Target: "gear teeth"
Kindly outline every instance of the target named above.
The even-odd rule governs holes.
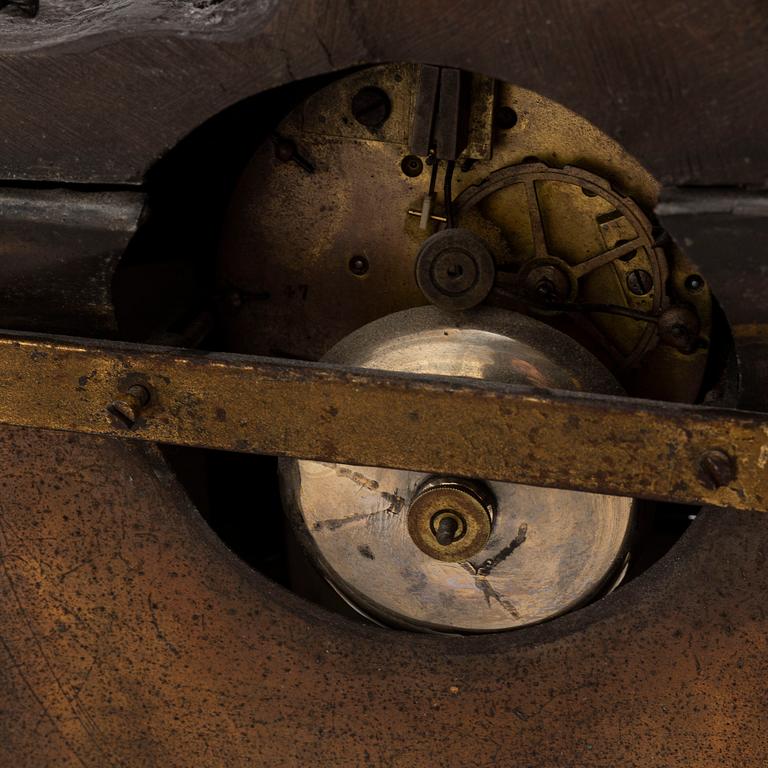
[[[454,202],[458,215],[462,210],[475,204],[486,195],[476,198],[485,189],[488,195],[507,186],[525,181],[525,177],[540,174],[551,174],[568,177],[564,180],[573,182],[584,181],[602,190],[607,198],[618,198],[621,205],[630,210],[641,231],[650,236],[652,227],[650,222],[637,204],[625,191],[614,187],[608,179],[574,165],[567,165],[561,168],[552,167],[542,162],[521,163],[501,168],[492,172],[483,180],[467,187],[458,195]]]
[[[603,189],[607,192],[612,192],[616,193],[611,184],[608,180],[589,171],[587,171],[576,166],[568,165],[562,168],[562,171],[570,174],[584,180],[588,181],[597,186]],[[621,197],[625,197],[625,195],[620,195]]]

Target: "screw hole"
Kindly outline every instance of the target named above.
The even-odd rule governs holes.
[[[380,128],[390,116],[391,110],[391,103],[387,94],[380,88],[373,86],[366,86],[358,91],[352,98],[351,111],[355,119],[362,125],[372,130]]]
[[[504,130],[508,130],[514,127],[518,121],[518,116],[515,110],[508,106],[503,106],[498,111],[496,119],[496,123],[498,127]]]
[[[349,262],[349,269],[355,276],[363,276],[369,271],[369,262],[364,256],[353,256]]]
[[[704,279],[700,275],[696,274],[690,274],[686,279],[684,284],[687,291],[691,293],[696,293],[702,290],[704,286]]]

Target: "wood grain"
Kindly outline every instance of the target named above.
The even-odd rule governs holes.
[[[636,155],[665,184],[765,184],[768,177],[766,74],[768,67],[768,8],[762,0],[651,0],[641,4],[624,0],[535,0],[468,2],[352,2],[308,0],[276,3],[227,0],[198,8],[191,2],[100,3],[80,1],[79,10],[65,18],[67,2],[44,2],[39,19],[27,20],[0,15],[0,110],[3,128],[0,178],[93,182],[141,182],[150,167],[196,126],[238,101],[285,82],[368,62],[407,60],[461,66],[533,88],[586,116]]]

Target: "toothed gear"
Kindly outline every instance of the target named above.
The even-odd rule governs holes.
[[[502,261],[501,271],[516,270],[513,274],[526,275],[538,266],[559,266],[565,280],[572,284],[568,297],[582,303],[606,303],[623,305],[630,310],[657,315],[666,304],[664,286],[668,275],[666,256],[656,242],[651,222],[630,198],[616,191],[606,179],[574,166],[557,168],[537,162],[504,167],[493,172],[481,182],[465,188],[454,202],[458,223],[469,228],[481,218],[480,230],[495,229],[497,258]],[[606,338],[602,343],[623,366],[630,366],[657,344],[658,338],[654,323],[636,325],[633,343],[625,349],[616,348],[614,339]],[[514,188],[525,190],[515,204],[503,211],[490,198],[499,195],[509,197]],[[648,276],[648,285],[639,296],[627,287],[634,271]],[[605,286],[607,270],[615,272],[616,284]],[[530,228],[527,233],[519,220],[520,210],[525,213]],[[494,213],[486,218],[482,213],[490,204]],[[577,227],[568,222],[568,217],[579,219]],[[599,328],[601,318],[594,316],[590,319]],[[511,228],[507,217],[517,216]],[[602,286],[594,288],[598,273]]]

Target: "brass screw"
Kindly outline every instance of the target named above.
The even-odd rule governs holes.
[[[441,546],[447,546],[453,543],[460,526],[460,522],[451,511],[442,515],[434,534],[437,541]]]
[[[369,270],[369,261],[363,256],[353,256],[349,262],[349,269],[351,273],[357,276],[364,276]]]
[[[653,279],[650,273],[645,270],[639,269],[635,269],[627,275],[626,281],[628,288],[633,295],[640,296],[647,295],[653,287]]]
[[[122,396],[108,405],[106,410],[112,418],[115,426],[126,429],[134,429],[142,411],[151,400],[150,390],[145,385],[135,384],[130,386]]]
[[[734,463],[733,459],[725,452],[719,449],[714,449],[705,453],[700,459],[698,476],[702,485],[711,490],[729,485],[735,479],[736,475]]]

